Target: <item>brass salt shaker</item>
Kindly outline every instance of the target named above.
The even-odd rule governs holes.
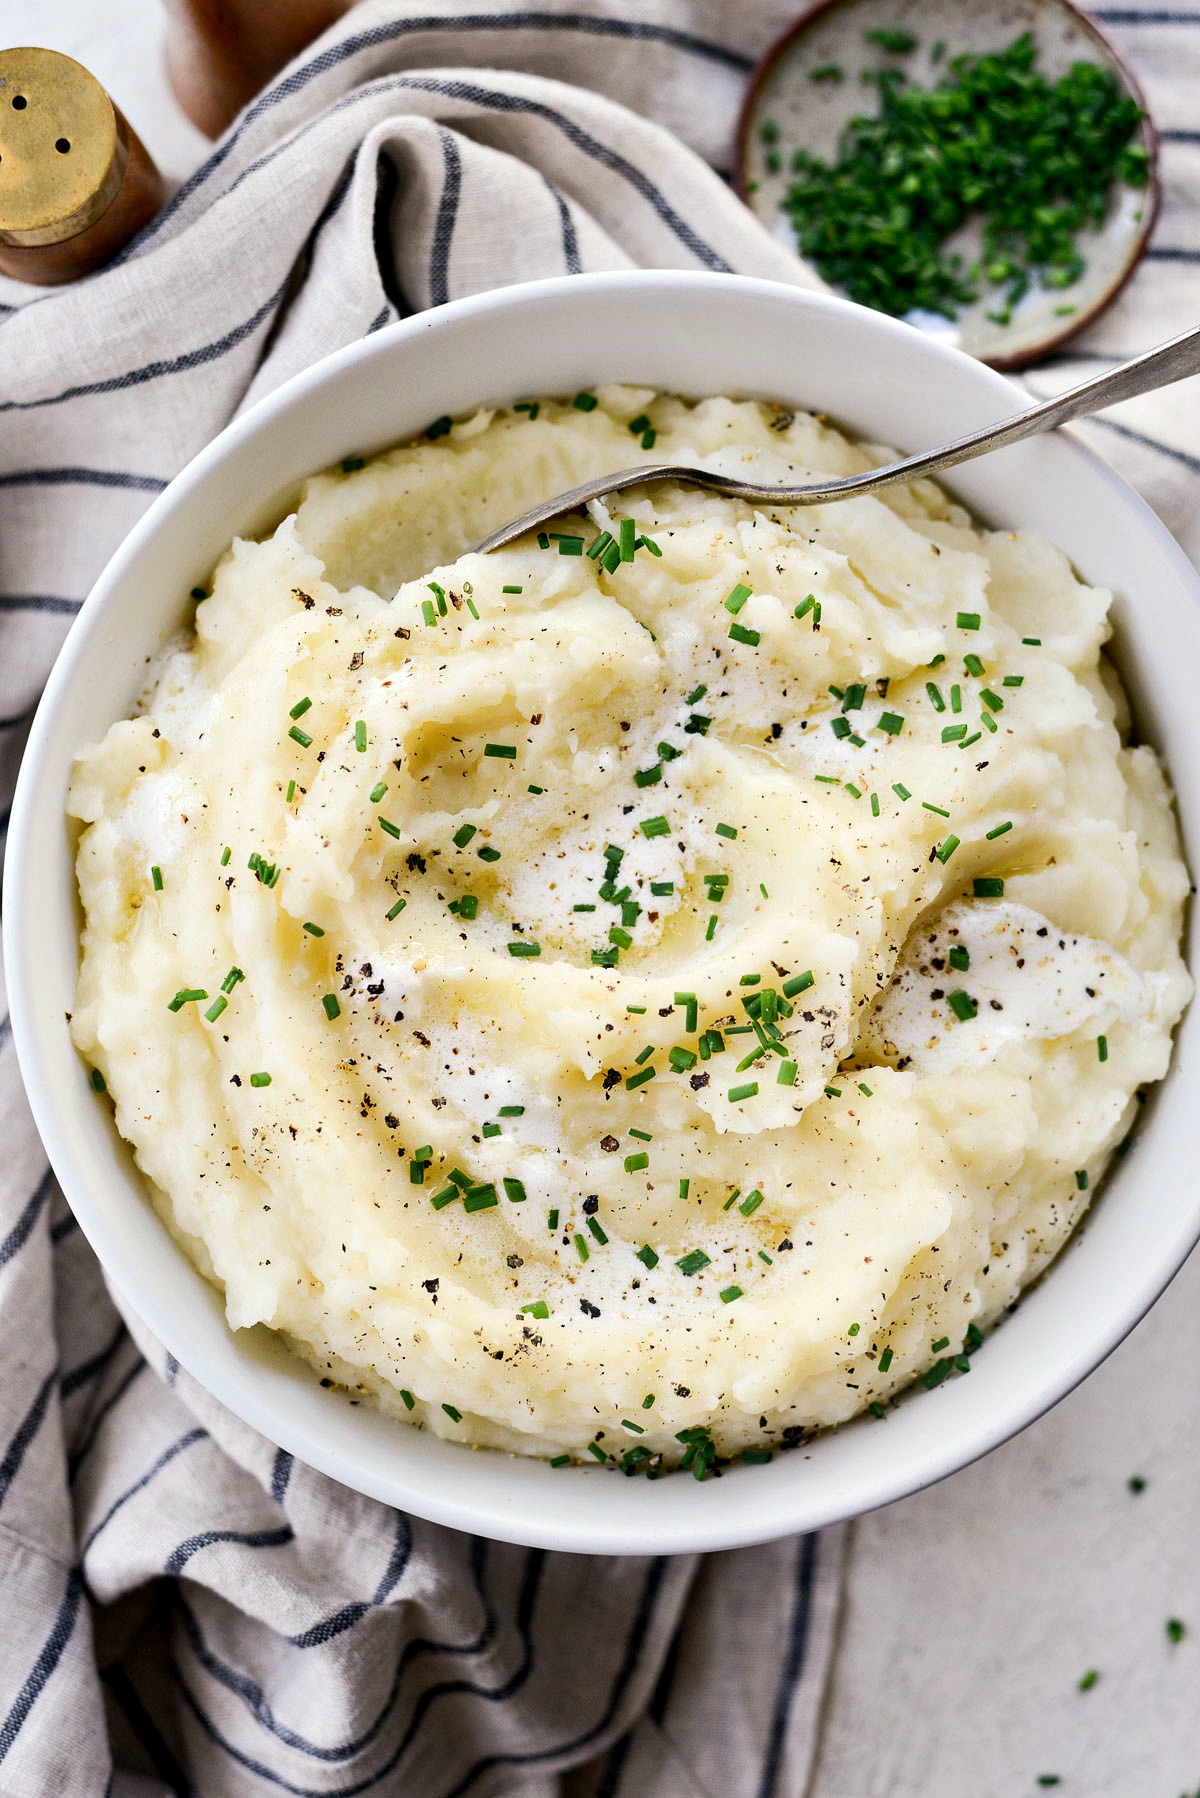
[[[40,285],[62,284],[102,266],[157,213],[166,195],[162,177],[138,138],[98,80],[72,58],[40,47],[0,49],[0,273]]]

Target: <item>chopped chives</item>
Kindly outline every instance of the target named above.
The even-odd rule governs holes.
[[[1003,678],[1002,684],[1007,687],[1020,687],[1023,683],[1024,677],[1020,675],[1009,674]]]
[[[979,657],[973,653],[968,653],[964,658],[964,665],[967,672],[975,677],[982,677],[985,673],[985,667]]]
[[[723,603],[725,609],[735,616],[740,612],[746,602],[752,595],[752,588],[739,582],[731,591]]]
[[[635,1090],[656,1076],[656,1070],[652,1065],[644,1068],[636,1074],[629,1076],[625,1082],[626,1090]]]
[[[977,613],[959,611],[956,616],[956,627],[962,630],[978,631],[981,627],[981,615]]]
[[[502,1134],[501,1126],[495,1122],[489,1122],[482,1126],[481,1134],[483,1138],[488,1139],[496,1137]]]
[[[452,1405],[448,1403],[443,1403],[441,1408],[453,1421],[457,1423],[462,1421],[462,1414]],[[430,435],[427,431],[426,435]]]
[[[507,584],[502,587],[502,593],[507,594],[519,594],[523,592],[523,586],[519,584]]]
[[[653,838],[669,835],[671,826],[665,816],[660,815],[641,821],[639,827],[646,838]]]
[[[973,882],[973,896],[977,898],[1000,898],[1004,896],[1005,884],[1003,878],[991,877],[976,877]]]
[[[541,950],[539,942],[510,942],[506,945],[510,956],[531,958],[540,956]]]
[[[231,848],[225,845],[220,858],[220,866],[227,866],[231,858]]]
[[[399,839],[402,833],[398,826],[384,817],[380,816],[378,821],[384,832],[395,839]]]
[[[603,1464],[608,1458],[605,1452],[596,1441],[591,1441],[587,1446],[587,1452],[591,1453],[595,1459]]]
[[[90,1077],[92,1086],[97,1093],[103,1094],[106,1090],[106,1081],[101,1071],[97,1068],[92,1068]]]
[[[681,1201],[686,1201],[689,1195],[690,1185],[690,1180],[686,1177],[680,1179],[679,1186],[679,1197]]]
[[[294,720],[298,720],[311,708],[312,702],[311,698],[306,696],[297,702],[289,711],[289,716]]]
[[[642,1005],[638,1005],[628,1002],[625,1009],[627,1013],[635,1015],[645,1015],[647,1008]]]
[[[711,941],[715,933],[718,922],[718,914],[714,912],[710,917],[707,925],[705,937],[705,941]]]
[[[589,1215],[586,1220],[588,1229],[596,1241],[602,1246],[606,1246],[609,1240],[598,1220],[595,1216]]]
[[[965,946],[955,945],[950,948],[948,956],[949,965],[958,971],[968,971],[970,964],[969,952]]]
[[[574,535],[553,534],[557,536],[559,554],[565,556],[581,556],[584,551],[584,541],[582,537]]]
[[[739,833],[738,828],[723,822],[718,822],[715,828],[716,834],[723,837],[731,840],[736,839]]]
[[[685,697],[685,703],[690,706],[695,704],[706,695],[708,689],[706,684],[700,684],[689,694]]]
[[[652,1133],[631,1127],[629,1131],[629,1135],[641,1141],[649,1142],[653,1140]]]
[[[405,907],[407,902],[405,898],[400,897],[386,914],[387,921],[393,921]]]
[[[811,970],[807,970],[785,981],[782,989],[785,996],[790,999],[814,985],[815,979]]]
[[[312,737],[294,724],[287,734],[299,745],[304,748],[310,747],[313,741]]]
[[[480,615],[470,594],[465,594],[465,602],[473,618],[478,620]]]
[[[588,1260],[590,1253],[585,1237],[580,1233],[576,1232],[573,1236],[573,1240],[580,1262],[585,1264]]]
[[[950,814],[947,810],[936,805],[930,802],[922,802],[923,808],[935,814],[944,818],[948,818]]]
[[[777,1075],[777,1084],[787,1086],[794,1086],[797,1078],[797,1062],[785,1058],[780,1063]]]
[[[620,560],[627,563],[634,561],[635,551],[636,525],[632,518],[623,518],[619,525],[619,546]]]
[[[649,1155],[644,1151],[629,1155],[624,1158],[625,1171],[630,1172],[641,1171],[649,1166]]]
[[[407,1409],[411,1411],[415,1405],[415,1400],[413,1394],[406,1389],[400,1389],[400,1395]]]
[[[162,892],[164,884],[161,869],[158,865],[152,865],[151,870],[152,886],[155,891]]]
[[[429,600],[424,600],[420,602],[423,619],[426,626],[431,627],[436,624],[437,618],[433,602]]]
[[[501,859],[501,852],[491,845],[485,845],[477,851],[478,857],[487,863],[493,863]]]
[[[521,1306],[521,1312],[542,1320],[548,1319],[550,1313],[546,1301],[540,1299]]]
[[[981,689],[980,697],[984,704],[993,712],[998,712],[1003,709],[1004,701],[990,689]]]
[[[685,1028],[690,1034],[697,1029],[698,1009],[698,1003],[696,995],[691,992],[674,992],[674,1004],[685,1006]]]
[[[332,1021],[337,1019],[341,1010],[339,1002],[335,994],[329,992],[322,997],[322,1005],[328,1019]]]
[[[323,928],[311,921],[307,921],[302,925],[302,929],[314,937],[320,938],[326,934]]]
[[[694,1249],[675,1262],[676,1267],[687,1276],[693,1275],[712,1263],[704,1251],[700,1249]]]
[[[1108,1058],[1108,1048],[1107,1037],[1103,1034],[1098,1036],[1096,1040],[1098,1059],[1101,1063],[1106,1062]]]
[[[946,863],[960,844],[960,840],[955,834],[949,834],[935,852],[940,862]]]
[[[904,723],[904,716],[891,712],[883,712],[876,723],[878,728],[893,736],[897,735],[902,731]]]
[[[926,682],[926,691],[935,710],[940,713],[945,711],[945,702],[936,684],[932,682]]]
[[[873,817],[880,817],[880,803],[878,794],[875,792],[870,793],[870,804]],[[764,891],[764,897],[766,896]]]
[[[951,1010],[960,1021],[968,1021],[976,1016],[978,1008],[976,1001],[963,990],[959,989],[947,995],[947,1002]]]
[[[659,1264],[659,1255],[648,1245],[643,1245],[636,1253],[636,1258],[640,1260],[647,1269],[651,1270]],[[645,1407],[646,1402],[643,1401]]]
[[[941,732],[941,741],[944,743],[959,742],[967,735],[968,727],[964,723],[954,726],[945,726]]]
[[[951,709],[952,713],[957,714],[961,713],[962,707],[962,700],[961,689],[958,684],[953,684],[950,689],[951,703]]]
[[[449,415],[443,415],[431,423],[425,430],[424,434],[427,439],[433,441],[447,434],[452,426],[452,421]]]
[[[185,1003],[206,1001],[209,995],[205,989],[180,989],[169,1003],[168,1009],[173,1012],[178,1012]]]
[[[744,1198],[738,1208],[741,1214],[749,1219],[762,1203],[765,1196],[760,1190],[756,1189]]]
[[[593,913],[597,909],[595,903],[578,903],[573,905],[572,909],[574,913]]]
[[[719,1295],[722,1303],[727,1304],[731,1303],[743,1296],[743,1290],[736,1285],[732,1285],[720,1291]]]
[[[226,994],[231,993],[236,985],[245,979],[245,973],[234,964],[230,969],[221,984],[221,991]]]
[[[463,1195],[463,1205],[465,1213],[471,1213],[496,1207],[500,1203],[494,1183],[489,1182],[468,1189]]]
[[[911,797],[911,793],[906,787],[899,783],[894,783],[892,789],[902,801],[906,801]]]
[[[572,404],[574,408],[584,412],[590,412],[596,409],[599,403],[595,395],[585,391],[581,391],[574,397]]]
[[[1037,637],[1022,637],[1022,644],[1028,646],[1042,646],[1042,639]]]
[[[894,1352],[890,1344],[884,1348],[879,1358],[878,1368],[881,1373],[886,1373],[890,1367],[894,1358]]]
[[[296,782],[294,778],[289,780],[284,802],[289,805],[293,802],[296,790]]]
[[[1013,825],[1011,821],[1006,821],[986,833],[986,840],[993,840],[1004,834],[1012,829]]]
[[[728,1097],[731,1102],[737,1103],[757,1095],[759,1090],[757,1082],[750,1082],[729,1089]]]
[[[639,1434],[644,1434],[645,1430],[642,1426],[628,1419],[621,1419],[621,1426],[632,1433]]]
[[[484,757],[513,760],[516,758],[517,751],[515,746],[493,743],[487,743],[484,747]]]
[[[744,626],[735,621],[730,627],[727,634],[729,639],[756,648],[761,642],[761,632]]]
[[[441,1210],[460,1197],[460,1192],[457,1185],[451,1184],[442,1189],[431,1197],[430,1203],[435,1210]]]
[[[563,1454],[552,1457],[549,1461],[548,1465],[552,1468],[557,1468],[569,1465],[571,1460],[570,1454]]]
[[[367,746],[367,728],[364,720],[356,720],[354,732],[356,751],[365,753]]]
[[[1074,1175],[1076,1186],[1079,1191],[1083,1191],[1087,1190],[1089,1182],[1088,1170],[1084,1169],[1076,1170]]]
[[[560,1212],[556,1207],[548,1211],[548,1228],[551,1233],[558,1229]]]
[[[634,782],[640,789],[656,783],[661,780],[662,772],[661,762],[648,769],[637,771],[634,775]]]

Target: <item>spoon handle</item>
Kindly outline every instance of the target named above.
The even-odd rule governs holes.
[[[1059,395],[1036,404],[1005,421],[985,427],[936,450],[915,455],[880,471],[879,487],[923,475],[931,475],[1149,391],[1165,386],[1200,372],[1200,325],[1109,371],[1096,375]]]

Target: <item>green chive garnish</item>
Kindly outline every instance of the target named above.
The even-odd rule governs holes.
[[[287,734],[299,745],[304,748],[310,747],[313,741],[312,737],[294,724]]]
[[[961,630],[978,631],[981,627],[981,614],[959,611],[956,616],[956,626]]]
[[[393,921],[405,907],[407,902],[405,898],[401,897],[395,903],[388,911],[386,917],[388,921]]]
[[[757,1082],[750,1082],[730,1089],[727,1095],[730,1101],[736,1103],[757,1096],[759,1089]]]
[[[961,1021],[968,1021],[976,1016],[978,1009],[976,1001],[964,991],[960,989],[948,994],[947,1002],[954,1015]]]
[[[509,942],[507,946],[510,956],[531,958],[540,956],[541,951],[539,942]]]
[[[152,886],[155,891],[162,892],[164,883],[160,866],[153,865],[151,869]]]
[[[256,1072],[250,1074],[250,1086],[256,1088],[263,1088],[271,1085],[271,1077],[270,1072]]]
[[[486,743],[484,749],[485,757],[501,759],[515,760],[517,752],[516,746],[493,743]]]
[[[1003,898],[1005,889],[1005,884],[1003,878],[991,877],[976,877],[973,882],[973,896],[977,898]]]
[[[743,1290],[736,1285],[732,1285],[720,1291],[719,1295],[722,1303],[727,1304],[731,1303],[743,1296]]]
[[[103,1094],[106,1090],[106,1081],[101,1071],[97,1068],[92,1068],[90,1077],[92,1086],[97,1093]]]
[[[300,699],[290,710],[289,715],[293,720],[297,720],[301,717],[311,708],[312,702],[311,698],[306,696]]]
[[[341,1009],[336,994],[328,993],[322,997],[322,1005],[328,1020],[333,1021],[339,1017]]]

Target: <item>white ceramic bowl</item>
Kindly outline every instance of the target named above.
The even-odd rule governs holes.
[[[685,1476],[650,1482],[465,1449],[395,1423],[320,1386],[266,1331],[230,1334],[217,1293],[193,1270],[152,1211],[134,1164],[68,1038],[80,924],[64,799],[73,757],[129,711],[149,655],[186,615],[188,589],[205,578],[232,536],[266,530],[287,510],[304,475],[412,435],[440,414],[618,379],[695,396],[730,393],[768,397],[827,412],[853,431],[912,450],[935,445],[1013,410],[1021,397],[1004,377],[886,317],[832,299],[736,277],[661,272],[580,277],[503,290],[425,313],[355,344],[288,383],[223,432],[154,503],[96,584],[54,669],[32,731],[11,819],[4,921],[13,1032],[34,1115],[63,1188],[117,1290],[179,1361],[242,1418],[308,1462],[361,1491],[450,1526],[527,1544],[605,1554],[727,1548],[813,1528],[890,1501],[962,1467],[1031,1421],[1092,1370],[1155,1301],[1200,1235],[1200,1186],[1191,1167],[1195,1107],[1188,1080],[1200,1030],[1200,1008],[1183,1018],[1172,1070],[1146,1110],[1135,1142],[1059,1262],[974,1358],[972,1374],[901,1403],[884,1423],[867,1418],[760,1467],[739,1467],[702,1485]],[[1192,684],[1200,664],[1200,578],[1161,525],[1120,478],[1062,434],[972,463],[947,484],[986,521],[1039,528],[1069,554],[1084,577],[1116,589],[1117,654],[1143,735],[1162,750],[1175,781],[1186,843],[1200,845],[1200,743]]]

